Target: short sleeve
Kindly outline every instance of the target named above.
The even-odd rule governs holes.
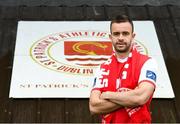
[[[100,77],[101,79],[102,73],[101,75],[100,67],[96,69],[94,79],[93,86],[92,90],[100,90],[102,88],[101,83],[99,80]]]
[[[102,91],[106,86],[107,88],[108,83],[108,79],[106,78],[104,78],[104,76],[107,77],[105,76],[109,75],[109,71],[105,71],[107,70],[103,67],[100,68],[100,67],[96,70],[95,74],[93,88],[92,90],[96,90],[94,89],[99,90],[102,92]]]
[[[142,67],[140,74],[139,80],[138,83],[140,83],[144,81],[151,83],[155,86],[156,84],[158,70],[158,66],[156,61],[152,58],[151,58],[147,60]]]

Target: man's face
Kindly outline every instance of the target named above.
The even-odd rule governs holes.
[[[112,42],[114,48],[116,52],[121,53],[126,53],[130,51],[132,44],[131,46],[134,36],[135,38],[135,34],[132,31],[132,27],[130,23],[128,22],[123,22],[119,23],[113,23],[111,29],[111,35],[109,36]]]

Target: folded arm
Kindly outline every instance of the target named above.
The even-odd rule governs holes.
[[[134,107],[145,104],[149,99],[152,95],[154,91],[155,88],[154,85],[148,82],[149,83],[145,82],[142,82],[138,87],[133,90],[132,90],[125,92],[114,92],[106,91],[108,92],[103,92],[101,96],[102,98],[110,101],[125,107]]]

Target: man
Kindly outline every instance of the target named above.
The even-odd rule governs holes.
[[[151,116],[149,111],[149,107],[155,88],[155,84],[157,76],[156,77],[157,69],[157,65],[155,61],[151,58],[142,54],[138,53],[134,45],[133,44],[133,40],[135,36],[133,24],[131,20],[125,15],[119,15],[115,19],[111,21],[110,28],[111,33],[109,37],[113,44],[114,52],[108,61],[107,61],[101,65],[98,71],[94,82],[94,86],[91,92],[90,97],[89,104],[90,112],[93,114],[98,114],[102,115],[102,122],[105,123],[151,123]]]

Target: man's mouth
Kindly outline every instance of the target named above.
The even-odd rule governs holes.
[[[127,45],[124,43],[116,43],[116,46],[121,47],[123,47]]]

